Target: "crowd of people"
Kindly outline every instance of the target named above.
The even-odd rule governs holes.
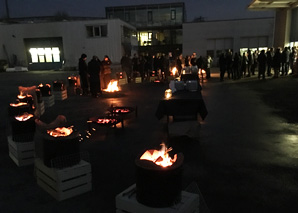
[[[265,79],[265,76],[273,76],[273,78],[277,78],[284,75],[292,74],[294,69],[294,65],[297,58],[297,51],[296,47],[286,47],[282,48],[269,48],[265,51],[264,49],[260,51],[257,50],[253,51],[249,50],[241,55],[238,51],[233,54],[231,50],[229,50],[225,53],[221,53],[219,60],[220,76],[220,80],[223,81],[226,72],[228,79],[232,79],[236,80],[245,77],[249,77],[256,74],[256,69],[258,72],[258,79]]]
[[[221,53],[218,60],[218,64],[220,72],[220,81],[224,80],[226,73],[228,79],[238,80],[245,77],[249,77],[257,74],[259,79],[265,79],[265,76],[273,76],[274,79],[284,75],[293,74],[294,66],[297,59],[297,47],[285,47],[283,48],[269,48],[265,51],[264,49],[260,50],[248,50],[242,53],[238,52],[234,53],[230,50]],[[134,54],[132,58],[128,55],[124,55],[121,59],[122,72],[126,72],[128,81],[131,82],[133,78],[140,77],[144,80],[154,72],[163,80],[167,80],[170,73],[173,68],[176,67],[178,76],[185,73],[201,74],[202,69],[206,71],[206,79],[211,78],[211,69],[213,62],[213,60],[209,54],[207,57],[199,56],[199,58],[195,52],[192,55],[183,57],[182,53],[174,58],[171,54],[141,55]],[[108,56],[105,56],[103,60],[99,60],[97,56],[93,56],[91,60],[87,63],[87,54],[82,54],[79,60],[79,72],[81,80],[81,86],[83,95],[88,95],[90,90],[90,92],[93,97],[97,97],[101,95],[102,89],[106,89],[111,79],[111,61]]]
[[[111,63],[112,63],[107,54],[101,62],[97,56],[93,56],[91,60],[87,63],[87,55],[83,53],[79,59],[78,68],[81,82],[81,86],[83,95],[89,95],[89,91],[93,97],[99,97],[102,93],[102,89],[106,89],[111,79]]]
[[[207,58],[201,56],[197,57],[196,53],[194,53],[190,56],[185,56],[185,57],[181,54],[176,57],[169,55],[163,54],[149,55],[149,54],[137,56],[135,53],[131,59],[128,55],[122,56],[121,62],[122,70],[126,72],[128,77],[128,82],[135,77],[141,76],[143,80],[154,72],[158,75],[161,79],[166,80],[169,75],[171,70],[176,67],[178,71],[178,75],[181,75],[182,71],[186,72],[191,72],[194,70],[199,70],[204,69],[206,72],[206,79],[210,78],[210,70],[213,60],[209,55]]]

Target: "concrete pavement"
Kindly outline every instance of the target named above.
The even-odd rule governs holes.
[[[183,183],[184,188],[194,182],[198,185],[207,205],[212,212],[294,212],[298,209],[297,198],[298,181],[297,176],[298,155],[297,138],[298,133],[297,124],[289,124],[284,119],[273,114],[273,109],[264,104],[257,93],[232,81],[219,82],[218,73],[213,73],[211,80],[202,83],[202,93],[209,113],[205,121],[201,121],[201,128],[199,141],[182,138],[171,140],[171,144],[176,152],[182,152],[185,156]],[[45,71],[47,72],[12,73],[0,73],[1,101],[1,132],[0,155],[0,208],[6,212],[115,212],[115,196],[135,182],[135,170],[134,161],[136,156],[146,149],[158,146],[162,141],[167,140],[165,126],[166,120],[158,120],[154,115],[159,99],[163,96],[166,85],[148,83],[127,85],[123,87],[123,96],[118,98],[95,98],[71,95],[67,100],[58,102],[52,107],[48,109],[41,119],[47,122],[51,121],[59,114],[65,115],[70,123],[74,125],[83,133],[87,129],[86,118],[104,113],[109,104],[138,106],[139,112],[139,117],[126,121],[124,131],[111,131],[106,135],[105,130],[101,130],[82,142],[82,150],[89,153],[92,170],[92,178],[93,190],[85,194],[59,202],[44,191],[36,184],[33,166],[17,167],[8,156],[8,152],[6,136],[8,132],[7,107],[9,102],[13,100],[17,92],[17,85],[28,86],[37,85],[41,82],[67,78],[72,72]]]

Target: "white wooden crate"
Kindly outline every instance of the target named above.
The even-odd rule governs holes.
[[[44,102],[45,108],[48,108],[54,105],[55,103],[55,99],[54,95],[50,95],[52,96],[46,96],[42,97],[42,99]]]
[[[120,85],[124,85],[128,83],[127,77],[124,78],[120,79],[119,78],[118,83]]]
[[[39,158],[35,158],[35,168],[37,179],[37,184],[46,191],[53,196],[56,200],[60,201],[85,193],[92,190],[92,181],[91,166],[88,162],[81,160],[80,163],[71,167],[64,168],[62,169],[50,168],[44,165],[43,161]]]
[[[136,200],[136,194],[134,193],[128,193],[133,191],[135,189],[136,185],[134,184],[116,196],[116,212],[119,213],[153,213],[199,213],[199,195],[197,194],[191,193],[184,191],[182,191],[181,202],[177,204],[170,207],[162,208],[155,208],[143,205]]]
[[[55,98],[55,100],[63,100],[67,99],[68,95],[67,97],[67,90],[64,90],[60,91],[53,91],[53,94]]]
[[[135,77],[135,83],[142,83],[142,77]]]
[[[45,104],[43,100],[40,104],[39,102],[35,112],[35,116],[39,117],[44,114],[45,110]]]
[[[8,136],[9,155],[12,160],[19,166],[23,166],[30,165],[34,163],[34,159],[35,151],[34,141],[28,142],[16,142],[12,140],[12,136]]]
[[[157,76],[150,76],[149,78],[149,82],[153,82],[158,79]]]

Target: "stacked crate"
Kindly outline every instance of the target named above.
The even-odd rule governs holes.
[[[56,199],[59,201],[67,199],[87,192],[92,190],[92,185],[91,164],[83,160],[80,161],[79,164],[69,167],[60,169],[56,168],[52,168],[45,166],[43,162],[40,158],[35,158],[35,168],[37,179],[37,184]]]
[[[8,140],[9,154],[10,158],[19,166],[23,166],[30,165],[34,163],[34,159],[35,151],[34,141],[26,142],[17,142],[13,141],[12,136],[8,136]]]

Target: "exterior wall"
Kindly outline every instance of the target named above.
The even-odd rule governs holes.
[[[119,63],[122,56],[122,25],[135,30],[134,27],[118,19],[108,20],[104,19],[99,20],[79,21],[51,22],[45,23],[5,24],[0,25],[0,36],[1,46],[5,46],[7,54],[5,52],[3,47],[0,50],[0,59],[7,59],[8,56],[11,62],[13,54],[17,56],[19,64],[23,66],[28,66],[27,53],[28,50],[25,48],[24,39],[29,38],[39,38],[62,37],[63,48],[61,56],[63,56],[62,60],[66,61],[64,67],[76,67],[80,56],[83,53],[87,54],[89,60],[93,55],[97,55],[102,60],[105,54],[109,56],[113,63]],[[107,37],[87,37],[86,25],[94,26],[107,24],[108,28],[108,32]]]
[[[274,39],[274,46],[277,47],[281,47],[283,48],[285,44],[288,44],[290,40],[290,23],[291,11],[287,9],[280,9],[276,10],[275,26]]]
[[[197,55],[206,56],[208,51],[213,49],[215,53],[229,49],[231,49],[235,52],[239,52],[240,48],[247,48],[270,47],[273,45],[274,18],[264,18],[262,19],[252,19],[238,20],[216,21],[208,22],[186,23],[183,26],[183,55],[190,55],[195,51]]]

